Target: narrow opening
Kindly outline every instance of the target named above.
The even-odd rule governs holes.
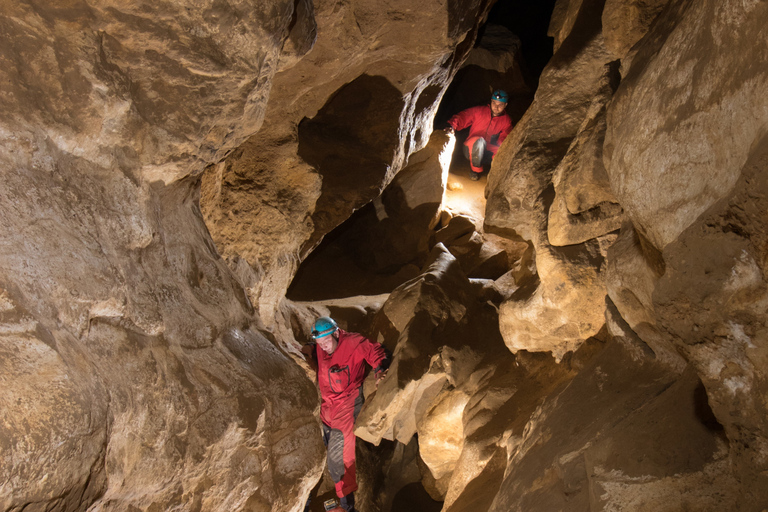
[[[484,189],[486,177],[474,182],[468,179],[469,164],[463,150],[466,133],[459,132],[446,148],[435,148],[428,158],[440,162],[411,158],[412,162],[379,197],[353,197],[341,192],[362,187],[348,187],[350,180],[360,180],[370,175],[374,183],[382,174],[386,155],[377,155],[359,140],[363,132],[375,133],[378,141],[373,147],[383,147],[380,139],[394,136],[397,126],[375,126],[369,106],[388,102],[397,109],[399,98],[391,86],[374,77],[362,77],[342,89],[314,119],[304,121],[300,127],[300,153],[305,160],[319,167],[324,178],[323,193],[313,218],[318,233],[328,226],[334,213],[352,203],[367,203],[327,235],[303,261],[287,293],[290,300],[308,301],[387,293],[418,274],[435,243],[453,244],[451,251],[465,259],[467,274],[485,278],[499,277],[516,258],[508,248],[489,251],[487,242],[471,234],[482,230],[485,207]],[[532,102],[540,73],[552,54],[552,39],[546,35],[555,1],[549,0],[533,5],[522,0],[506,0],[496,3],[481,29],[474,48],[448,88],[435,117],[434,130],[442,130],[451,116],[468,107],[489,104],[492,90],[503,89],[509,94],[507,112],[516,124]],[[359,119],[362,125],[350,128],[350,118]],[[315,246],[317,238],[308,241],[307,247]],[[336,132],[344,134],[343,140],[337,140]],[[437,173],[433,180],[429,173]]]

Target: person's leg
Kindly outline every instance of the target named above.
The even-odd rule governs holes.
[[[331,454],[333,450],[334,458],[333,463],[336,468],[342,467],[341,474],[337,480],[338,473],[330,475],[334,478],[336,494],[341,500],[340,506],[347,512],[354,511],[354,493],[357,489],[356,476],[355,444],[354,426],[355,420],[361,409],[364,401],[362,389],[359,388],[357,397],[345,407],[339,409],[334,419],[334,424],[339,430],[331,430],[331,438],[328,451],[329,469],[331,462]],[[339,453],[342,453],[339,461]]]
[[[355,448],[354,420],[362,404],[362,395],[357,400],[351,401],[343,406],[338,408],[332,421],[334,428],[323,424],[323,436],[327,449],[327,462],[330,475],[334,482],[337,496],[341,498],[357,490],[356,477]]]
[[[465,154],[470,162],[471,171],[470,174],[470,178],[474,180],[478,179],[483,170],[482,163],[486,153],[487,153],[485,140],[481,137],[470,137],[465,143]]]
[[[347,512],[354,511],[354,506],[355,502],[354,497],[354,493],[350,493],[340,499],[340,507]]]
[[[462,151],[465,158],[469,161],[471,160],[470,153],[468,146],[465,143],[462,147]]]
[[[486,143],[485,139],[481,137],[476,137],[472,145],[471,161],[472,167],[482,167],[485,155],[486,155]]]
[[[344,462],[344,436],[341,430],[337,429],[333,429],[327,425],[323,423],[323,440],[327,450],[327,464],[330,476],[336,485],[337,493],[345,471]]]

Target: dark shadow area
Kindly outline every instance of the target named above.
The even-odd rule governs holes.
[[[363,75],[340,89],[312,119],[304,119],[298,126],[299,156],[322,175],[322,192],[312,217],[316,230],[304,247],[313,247],[321,237],[330,231],[345,219],[356,209],[369,202],[379,194],[379,188],[398,143],[399,121],[403,106],[402,94],[384,77]]]
[[[556,0],[540,0],[536,1],[524,0],[499,0],[493,7],[489,15],[487,23],[502,25],[518,36],[522,44],[521,48],[523,60],[530,77],[534,80],[534,88],[543,69],[553,54],[553,39],[547,35],[549,24]]]
[[[405,486],[397,492],[394,498],[392,506],[392,511],[408,511],[431,512],[439,512],[443,506],[443,502],[436,501],[432,499],[420,483],[415,482]]]
[[[376,254],[375,245],[370,243],[369,232],[363,227],[375,225],[377,217],[374,205],[370,202],[326,236],[317,248],[310,253],[300,266],[286,294],[290,300],[307,301],[347,297],[359,295],[374,295],[391,292],[395,287],[420,274],[420,267],[403,262],[376,269],[374,264]],[[403,237],[408,237],[410,233],[403,233]]]
[[[716,433],[724,434],[724,428],[718,421],[709,404],[708,397],[704,386],[700,381],[698,385],[694,390],[693,398],[694,402],[694,408],[695,414],[699,421],[709,430]]]

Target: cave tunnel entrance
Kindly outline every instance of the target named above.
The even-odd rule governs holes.
[[[506,91],[510,95],[506,111],[516,126],[532,102],[542,71],[553,54],[553,38],[547,35],[550,20],[556,0],[545,0],[541,2],[527,2],[523,0],[501,0],[493,6],[484,25],[480,27],[475,45],[461,69],[457,73],[445,93],[434,120],[434,129],[446,128],[449,117],[468,108],[489,103],[492,92],[499,89]],[[456,132],[456,142],[451,162],[450,175],[466,177],[470,171],[463,151],[469,129]],[[467,203],[466,198],[460,193],[455,193],[459,202]],[[484,186],[485,179],[481,178]]]
[[[301,264],[287,293],[290,300],[308,301],[387,293],[418,274],[429,250],[437,242],[449,243],[471,238],[471,233],[482,229],[485,204],[483,191],[486,181],[471,182],[466,178],[469,167],[460,149],[467,133],[458,132],[444,199],[448,206],[436,225],[415,224],[433,232],[414,233],[413,216],[429,216],[428,212],[408,211],[407,215],[397,216],[392,205],[402,203],[403,187],[395,182],[372,202],[370,187],[366,187],[367,204],[355,212],[342,224],[329,233]],[[521,0],[501,0],[494,5],[485,24],[481,28],[474,48],[448,88],[435,116],[434,129],[442,129],[450,116],[468,107],[488,103],[491,91],[504,88],[511,96],[507,110],[515,124],[532,102],[540,73],[552,55],[553,39],[546,35],[555,0],[532,3]],[[304,121],[300,127],[300,155],[323,168],[324,188],[314,220],[321,221],[318,232],[328,223],[322,221],[328,210],[335,210],[328,201],[348,200],[353,190],[348,177],[335,166],[329,166],[327,155],[317,153],[314,142],[326,145],[335,132],[348,133],[352,127],[358,139],[366,129],[379,141],[394,137],[398,128],[386,120],[380,127],[376,119],[363,119],[353,114],[362,98],[384,97],[392,108],[376,109],[377,115],[399,108],[398,98],[383,78],[364,76],[344,87],[314,119]],[[375,180],[383,171],[385,157],[373,153],[366,158],[375,160]],[[335,194],[329,199],[326,193],[326,180],[335,189],[345,188],[347,194]],[[482,276],[495,277],[501,270],[487,271],[487,263]],[[453,218],[453,227],[436,236],[438,230],[447,226]],[[460,252],[476,254],[481,251],[475,247]],[[351,178],[358,181],[362,178],[357,174]],[[406,223],[398,225],[406,217]],[[430,209],[423,205],[417,208]]]

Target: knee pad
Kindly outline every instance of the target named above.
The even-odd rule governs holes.
[[[344,475],[345,469],[343,457],[344,441],[344,436],[340,430],[334,429],[330,429],[327,447],[327,463],[330,475],[334,482],[339,482]]]
[[[483,158],[485,154],[486,146],[486,141],[482,138],[478,138],[474,143],[472,147],[471,156],[471,162],[472,166],[477,167],[482,167],[483,163]]]

